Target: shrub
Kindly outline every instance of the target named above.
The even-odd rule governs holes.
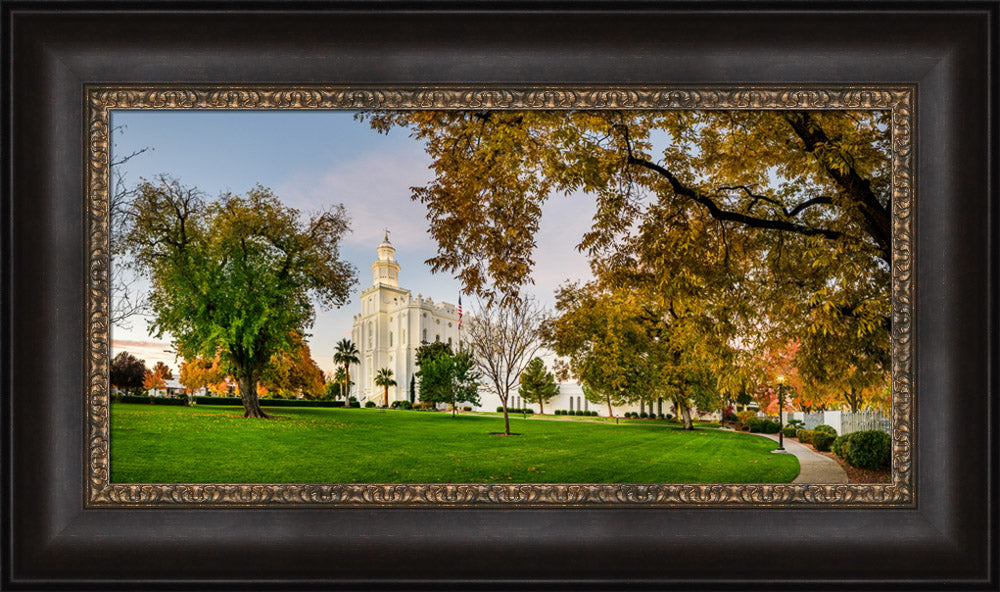
[[[838,456],[846,459],[846,456],[850,440],[850,434],[838,436],[831,445],[831,450]]]
[[[504,409],[502,406],[498,406],[496,409],[496,412],[501,413],[505,410]]]
[[[360,408],[360,403],[356,400],[352,400],[354,399],[352,396],[352,399],[350,403],[350,407],[353,408]]]
[[[648,417],[648,414],[644,411],[639,414],[639,416],[640,418],[645,419]]]
[[[791,418],[793,419],[790,419],[786,422],[788,426],[793,427],[797,429],[800,427],[805,426],[804,421],[797,419]]]
[[[799,429],[796,434],[796,436],[800,442],[806,444],[810,444],[812,441],[813,430]]]
[[[818,451],[829,451],[833,442],[838,438],[827,430],[813,430],[812,436],[811,438],[813,447]]]
[[[666,415],[666,420],[671,421],[669,420],[673,420],[674,416],[672,415],[674,414],[668,413]]]
[[[889,466],[891,455],[891,440],[888,434],[879,430],[858,431],[851,434],[846,453],[846,461],[856,467],[868,469],[876,469]]]
[[[746,424],[748,426],[751,433],[762,433],[765,421],[755,417],[750,419]]]
[[[393,401],[390,407],[400,409],[409,410],[413,409],[413,405],[410,401],[406,400],[401,400],[397,401]]]
[[[375,408],[376,406],[376,404],[372,401],[367,401],[365,404],[365,408]]]
[[[119,401],[123,403],[144,404],[151,404],[151,397],[147,396],[133,395],[121,395]]]
[[[760,429],[761,433],[770,434],[777,434],[780,428],[779,422],[768,419],[765,419],[760,421]]]
[[[792,437],[796,436],[797,428],[794,426],[789,425],[782,428],[782,432],[785,437]]]
[[[598,412],[595,410],[593,410],[589,412],[590,414],[590,416],[596,417],[598,416]]]
[[[463,405],[462,410],[468,412],[470,412],[474,409],[470,406],[464,406]]]
[[[827,432],[833,435],[834,440],[838,435],[835,429],[828,425],[824,424],[819,424],[821,425],[816,426],[813,431],[822,431]]]

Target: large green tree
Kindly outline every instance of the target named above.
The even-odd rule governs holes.
[[[154,315],[151,328],[158,337],[169,332],[184,358],[219,356],[237,382],[246,417],[265,418],[257,397],[257,384],[272,355],[292,349],[295,335],[312,325],[314,315],[313,300],[330,307],[346,303],[356,270],[339,256],[339,242],[348,228],[348,219],[341,205],[307,218],[298,211],[283,205],[271,190],[258,185],[243,196],[225,194],[209,202],[200,191],[163,176],[157,182],[143,182],[133,203],[134,212],[125,240],[139,267],[151,282],[150,304]]]
[[[684,324],[715,323],[719,328],[708,333],[756,353],[794,338],[803,338],[803,355],[847,369],[851,352],[863,352],[871,364],[854,365],[881,379],[889,364],[891,229],[890,113],[881,111],[705,111],[654,112],[430,111],[370,113],[362,115],[379,131],[401,126],[426,145],[436,177],[411,195],[425,206],[439,253],[428,261],[435,270],[457,274],[467,291],[488,298],[515,299],[530,276],[544,202],[557,192],[597,201],[593,226],[577,244],[590,257],[595,277],[608,284],[631,285],[631,271],[646,277],[637,287],[648,301],[675,311]],[[744,381],[741,355],[728,353],[728,371],[717,374],[729,390]]]
[[[539,403],[539,413],[544,414],[544,404],[559,394],[560,389],[552,373],[548,371],[542,359],[536,356],[526,366],[519,379],[519,395],[526,401]]]

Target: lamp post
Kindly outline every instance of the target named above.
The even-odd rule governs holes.
[[[784,402],[784,397],[783,393],[785,378],[783,374],[779,374],[776,378],[778,387],[779,419],[779,446],[776,450],[776,452],[782,452],[785,450],[783,446],[783,422],[782,418]]]

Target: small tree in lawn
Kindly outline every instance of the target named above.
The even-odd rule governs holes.
[[[411,378],[409,388],[409,400],[411,404],[416,403],[415,390],[416,380],[414,375],[411,375]]]
[[[420,379],[420,400],[435,403],[445,403],[451,406],[454,418],[459,403],[471,403],[479,406],[478,390],[480,375],[475,368],[475,363],[468,352],[461,352],[455,355],[441,352],[434,356],[425,357],[417,375]]]
[[[541,358],[535,357],[529,362],[524,371],[520,376],[520,382],[519,395],[526,401],[539,402],[539,414],[544,414],[543,403],[547,402],[559,394],[560,388],[551,372],[547,370]]]
[[[335,363],[342,365],[343,373],[343,386],[341,392],[343,394],[345,402],[345,408],[349,408],[350,376],[350,365],[360,363],[359,352],[355,344],[351,340],[344,338],[337,343],[333,359]]]
[[[508,408],[509,397],[525,367],[541,348],[540,327],[546,316],[544,310],[530,297],[513,298],[487,307],[480,305],[477,314],[470,319],[468,333],[468,346],[478,367],[486,379],[488,387],[496,393],[502,404],[504,412],[505,435],[510,435]]]
[[[110,368],[110,382],[112,386],[134,394],[142,389],[145,376],[147,371],[144,361],[137,358],[128,352],[124,351],[118,353],[112,361]]]
[[[392,378],[393,374],[392,370],[388,368],[380,368],[373,382],[378,386],[383,387],[384,391],[383,407],[388,407],[388,390],[390,386],[396,386],[396,381]]]

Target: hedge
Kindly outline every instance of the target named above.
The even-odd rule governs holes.
[[[290,399],[280,399],[260,398],[259,401],[262,407],[321,407],[325,408],[340,407],[344,406],[344,401],[322,401]],[[194,399],[196,404],[201,405],[217,405],[242,406],[242,399],[235,397],[221,397],[199,396]]]
[[[136,395],[123,395],[116,400],[116,402],[136,404],[147,404],[171,406],[186,406],[188,402],[186,397],[179,398],[167,397],[156,397]]]

